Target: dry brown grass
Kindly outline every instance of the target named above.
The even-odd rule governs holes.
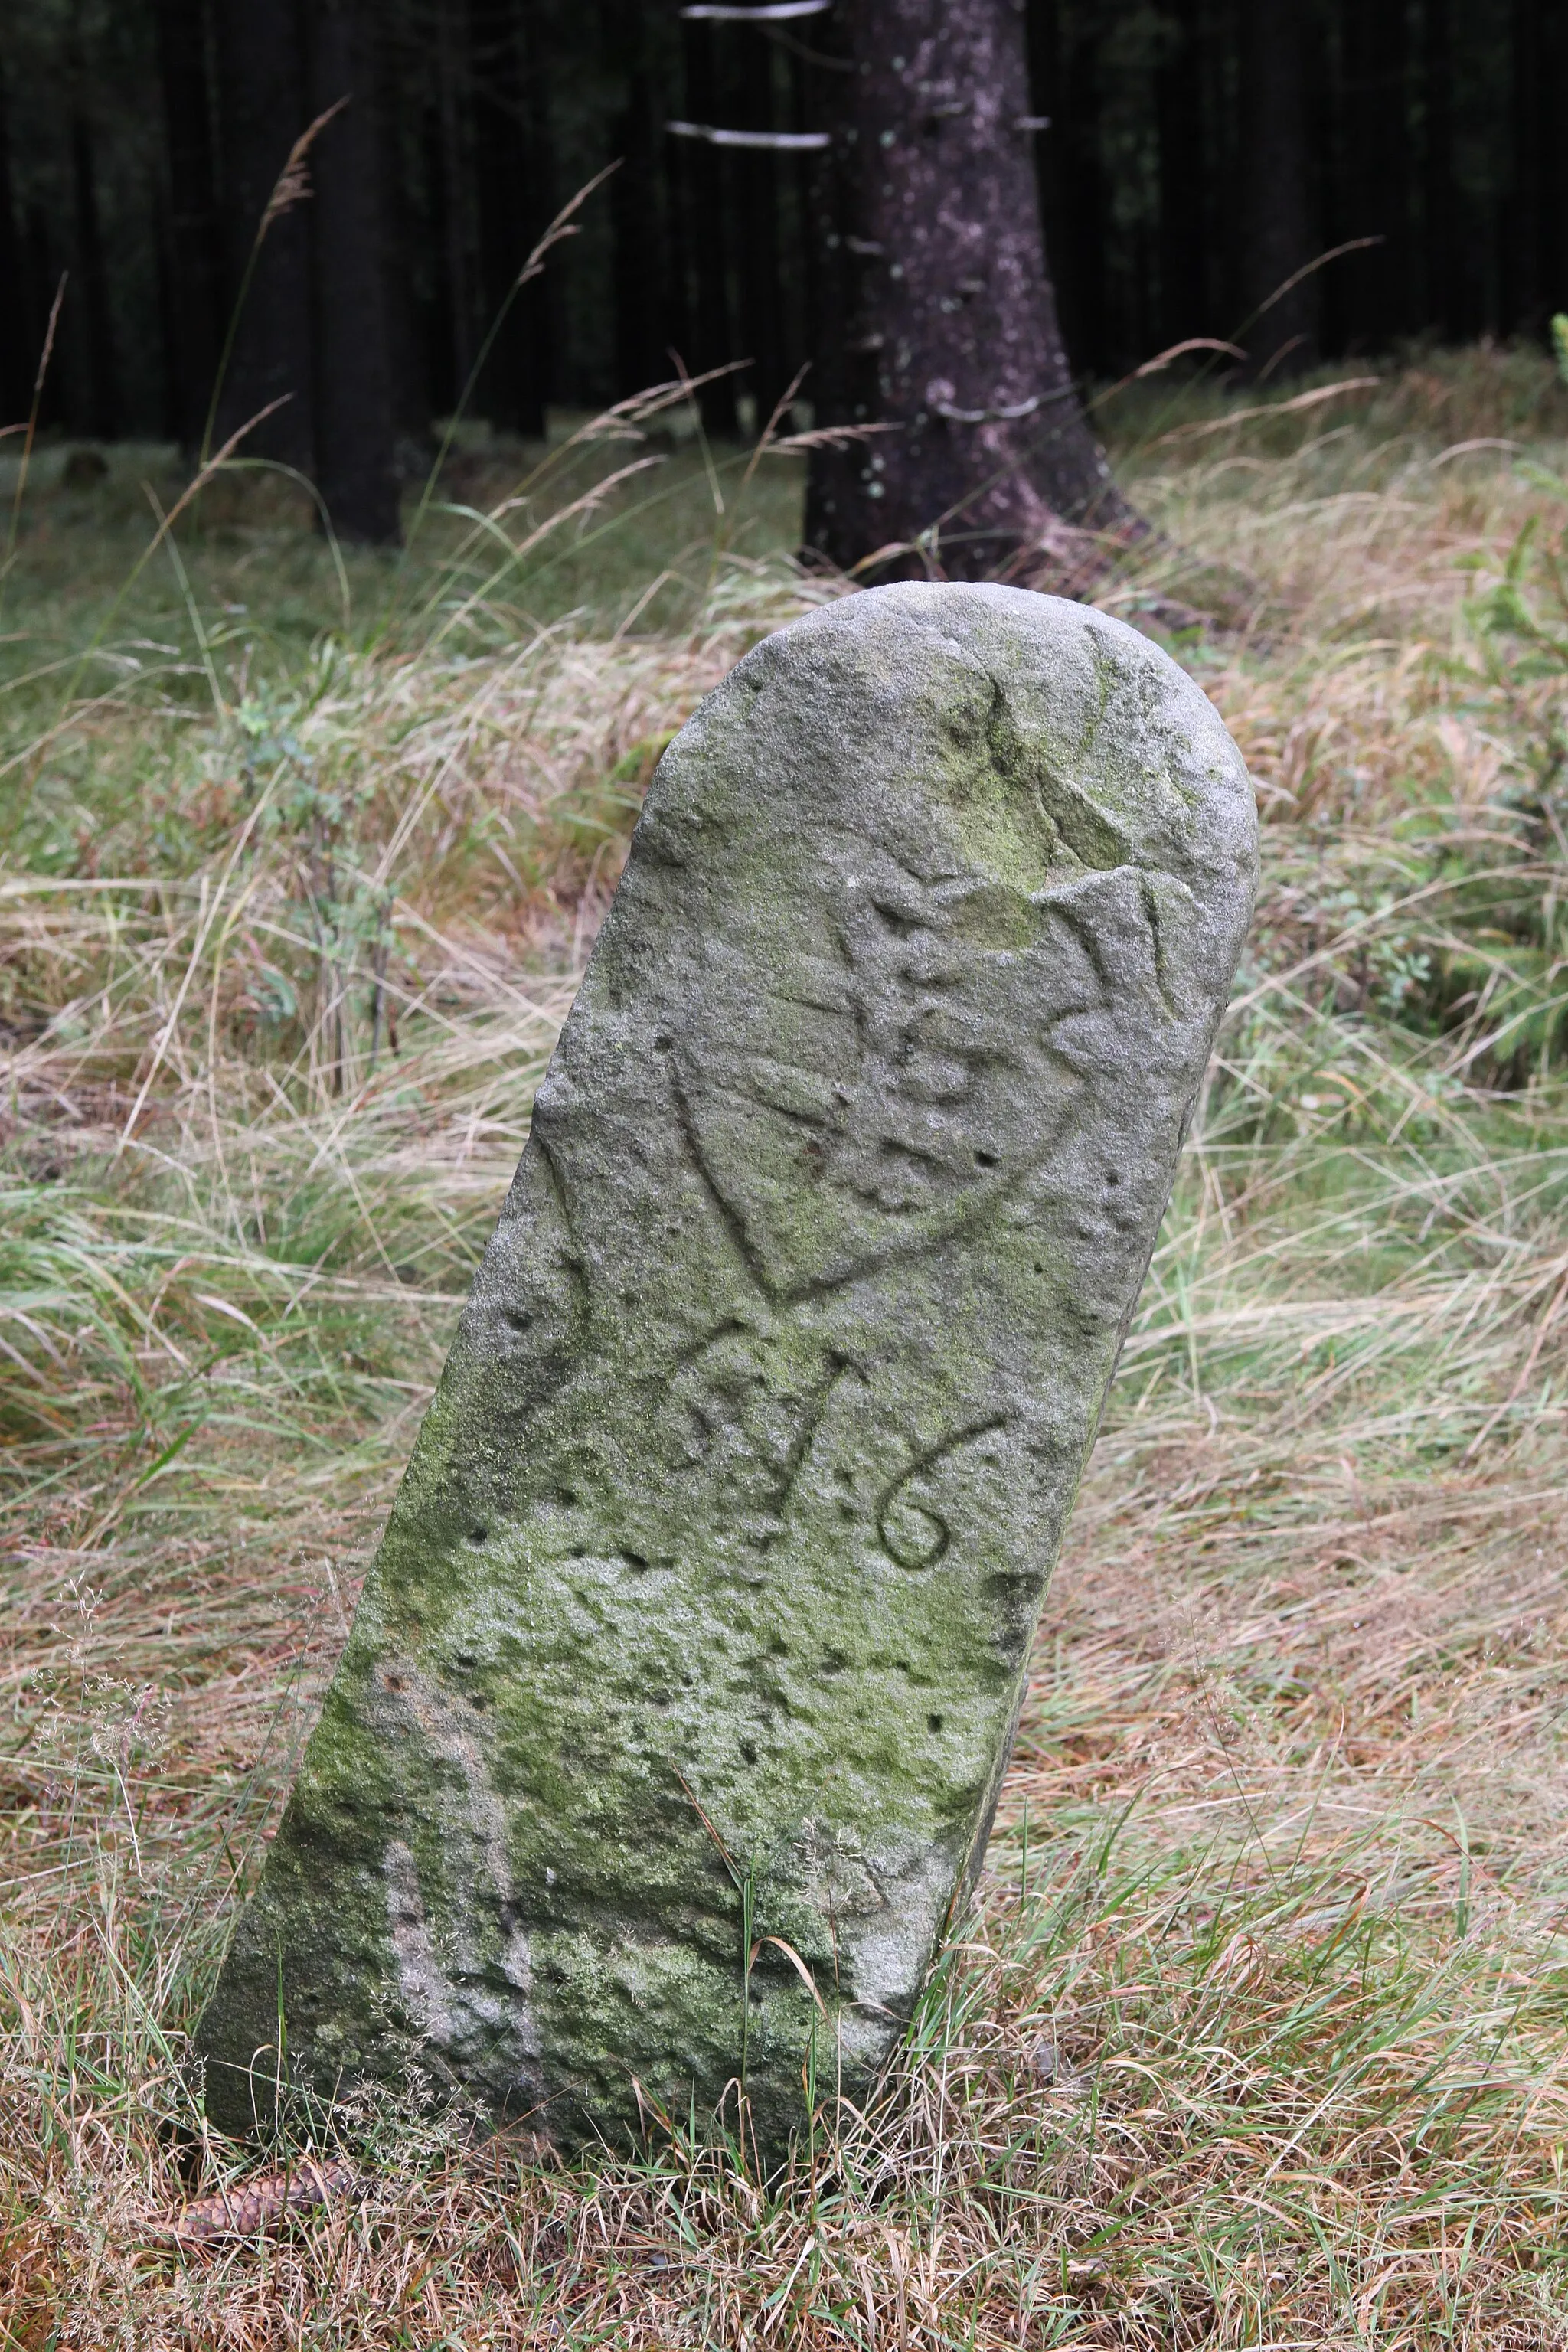
[[[1549,1017],[1557,963],[1514,919],[1557,890],[1553,678],[1489,668],[1461,601],[1543,495],[1497,449],[1437,462],[1445,432],[1535,396],[1489,357],[1476,380],[1391,385],[1373,423],[1170,446],[1139,460],[1139,492],[1181,543],[1251,583],[1234,626],[1187,650],[1254,761],[1264,792],[1268,881],[1254,950],[1050,1602],[980,1911],[944,1965],[879,2112],[763,2186],[723,2137],[563,2171],[523,2137],[474,2139],[458,2116],[365,2107],[275,2152],[277,2208],[316,2156],[349,2163],[354,2186],[238,2238],[170,2236],[186,2201],[256,2179],[257,2158],[203,2140],[182,2049],[416,1423],[658,742],[750,636],[803,592],[776,568],[727,572],[729,601],[697,635],[353,653],[257,684],[220,668],[223,709],[197,721],[138,688],[37,771],[45,824],[0,879],[6,1045],[0,1203],[0,1516],[8,1558],[0,1765],[0,2314],[15,2345],[173,2347],[969,2346],[1542,2347],[1568,2343],[1561,2238],[1568,2087],[1568,1787],[1563,1750],[1568,1127]],[[1521,1070],[1489,1037],[1528,1013],[1544,1042]],[[1447,986],[1467,955],[1500,979]]]

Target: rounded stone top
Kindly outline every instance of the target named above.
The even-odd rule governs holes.
[[[894,842],[903,812],[929,846],[933,833],[951,842],[952,872],[981,872],[1031,897],[1092,873],[1135,867],[1183,885],[1200,908],[1215,972],[1230,970],[1249,920],[1258,869],[1256,795],[1240,753],[1205,694],[1169,655],[1121,620],[1072,601],[1001,583],[901,583],[858,592],[807,613],[754,646],[701,705],[667,751],[648,803],[647,827],[732,824],[752,841],[770,830],[861,828]]]

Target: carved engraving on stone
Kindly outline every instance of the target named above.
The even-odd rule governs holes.
[[[479,2077],[514,2109],[531,2105],[540,2093],[539,2035],[531,2007],[532,1974],[529,1940],[518,1916],[508,1849],[506,1812],[487,1769],[484,1727],[477,1710],[435,1683],[408,1659],[395,1656],[379,1673],[368,1714],[384,1741],[415,1740],[448,1780],[453,1791],[442,1874],[446,1890],[437,1929],[429,1923],[417,1860],[410,1845],[399,1837],[388,1841],[384,1864],[387,1914],[405,2011],[418,2040],[414,2060],[449,2082]]]
[[[715,1507],[763,1548],[781,1534],[792,1495],[835,1386],[850,1366],[843,1354],[790,1332],[787,1323],[769,1328],[731,1318],[687,1353],[669,1388],[675,1423],[669,1450],[676,1469],[701,1468],[711,1489]]]
[[[912,1570],[935,1567],[945,1556],[952,1541],[952,1528],[931,1494],[938,1471],[963,1446],[975,1444],[1008,1425],[1003,1415],[981,1421],[917,1454],[910,1466],[887,1487],[879,1500],[876,1515],[878,1532],[885,1550],[901,1567]]]
[[[709,1181],[736,1223],[757,1280],[773,1297],[805,1297],[889,1257],[933,1245],[973,1220],[1044,1157],[1079,1088],[1075,1072],[1050,1051],[1056,1024],[1104,1008],[1107,991],[1069,904],[1055,907],[968,876],[927,887],[893,858],[850,841],[826,857],[809,930],[791,908],[791,929],[809,945],[784,948],[779,976],[745,1011],[719,1026],[699,993],[674,1069],[687,1129]],[[1055,1099],[1058,1120],[1041,1119],[1043,1103]]]

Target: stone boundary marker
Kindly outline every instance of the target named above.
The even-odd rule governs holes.
[[[276,1839],[199,2032],[213,2121],[243,2131],[273,2109],[281,1993],[289,2073],[316,2088],[419,2074],[572,2144],[596,2133],[622,2144],[648,2111],[708,2113],[743,2075],[759,2147],[780,2153],[816,2099],[864,2098],[982,1858],[1047,1580],[1150,1254],[1249,917],[1257,866],[1254,798],[1238,752],[1199,688],[1135,631],[1080,605],[996,585],[900,584],[816,611],[754,647],[700,707],[659,764],[621,887],[534,1107],[532,1128]]]

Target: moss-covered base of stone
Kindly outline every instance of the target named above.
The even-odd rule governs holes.
[[[368,2084],[377,2086],[372,2113],[414,2099],[454,2099],[481,2125],[523,2124],[564,2151],[602,2144],[623,2153],[679,2131],[700,2137],[738,2133],[743,2099],[748,2148],[770,2167],[785,2162],[812,2133],[836,2129],[843,2101],[862,2109],[904,2021],[865,2018],[826,1997],[819,2007],[776,1950],[753,1963],[744,2027],[741,1970],[712,1968],[681,1944],[600,1951],[581,1935],[541,1946],[532,1981],[544,2033],[554,2020],[556,2060],[570,2053],[571,2072],[547,2079],[535,2063],[520,2072],[505,2033],[448,2033],[439,2047],[419,2033],[374,1975],[279,1965],[279,1948],[251,1933],[267,1923],[252,1912],[200,2030],[207,2117],[216,2129],[237,2137],[271,2137],[284,2118],[318,2124]],[[507,1987],[463,1987],[476,2022],[504,2019]],[[648,2080],[634,2073],[625,2053],[637,2050]]]

